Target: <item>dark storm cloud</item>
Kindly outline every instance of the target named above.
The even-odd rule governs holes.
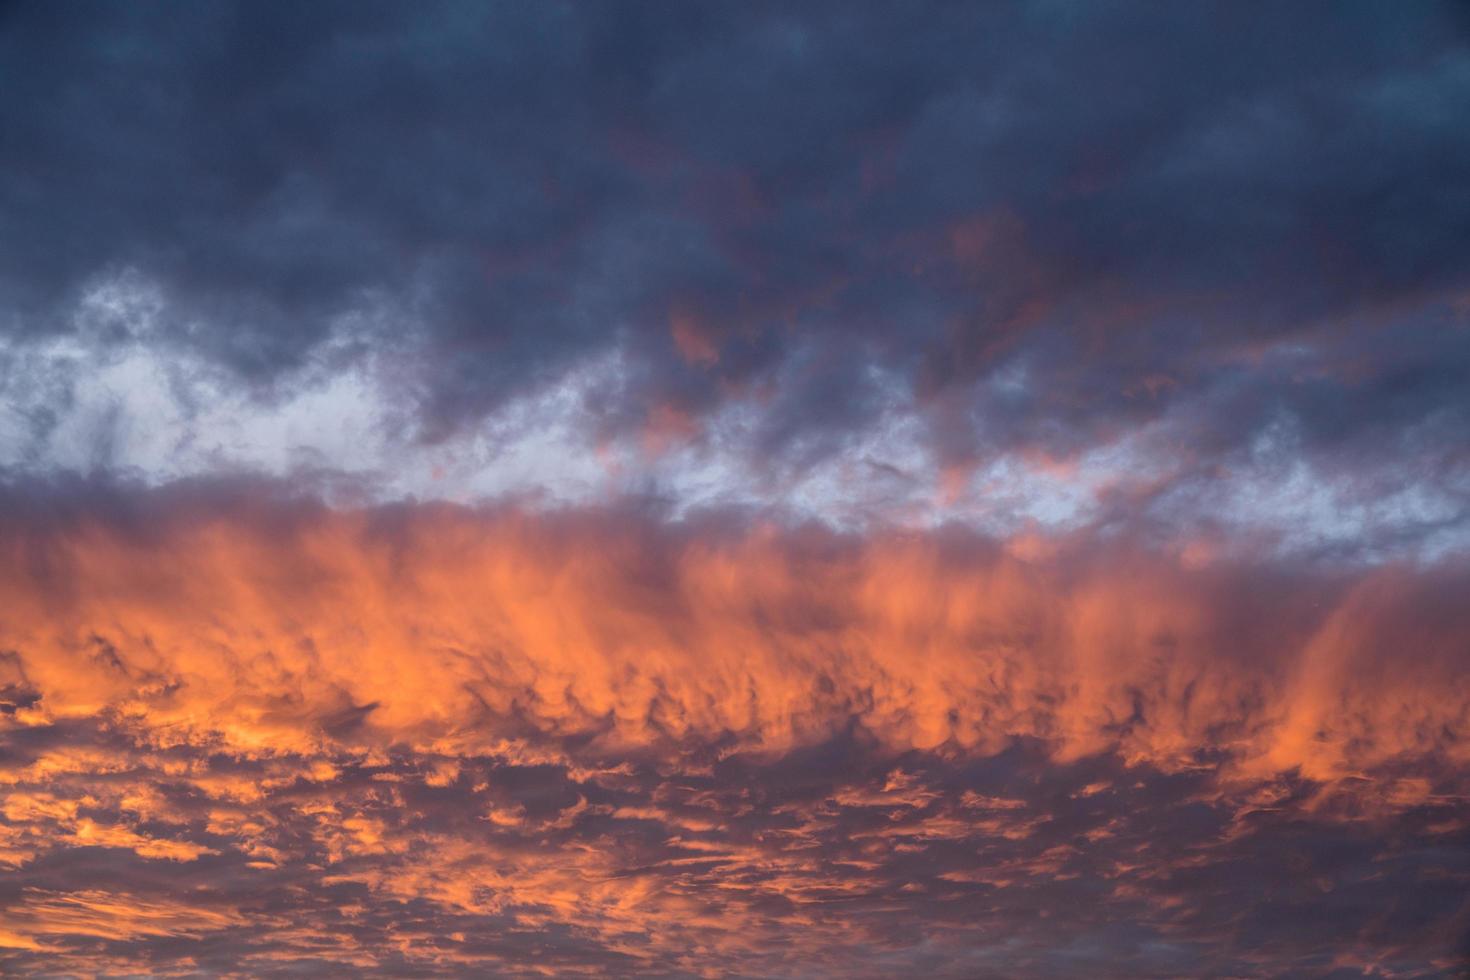
[[[1163,416],[1206,458],[1243,449],[1278,416],[1301,420],[1303,452],[1376,454],[1415,467],[1405,431],[1430,424],[1438,451],[1464,454],[1467,268],[1470,78],[1463,14],[1451,5],[1032,5],[432,5],[10,5],[2,22],[0,299],[13,337],[64,331],[78,289],[104,275],[133,269],[164,290],[166,342],[202,352],[257,389],[286,384],[314,356],[352,357],[366,346],[404,351],[404,394],[414,432],[436,439],[474,422],[512,394],[620,341],[636,378],[598,406],[605,427],[634,429],[664,405],[697,419],[733,393],[776,379],[756,448],[801,461],[840,449],[873,418],[872,364],[920,396],[940,458],[964,465],[1014,447],[1066,456]],[[1301,337],[1299,383],[1249,362]],[[1362,363],[1370,369],[1349,379],[1326,368]]]

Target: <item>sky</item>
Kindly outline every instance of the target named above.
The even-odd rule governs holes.
[[[0,4],[0,973],[19,976],[1320,977],[1461,977],[1470,960],[1470,10],[1440,2],[767,2],[65,3]]]

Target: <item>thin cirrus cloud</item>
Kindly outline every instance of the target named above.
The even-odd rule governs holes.
[[[677,5],[161,5],[9,4],[0,20],[0,865],[0,970],[23,974],[754,975],[1432,976],[1463,968],[1470,930],[1466,720],[1470,530],[1470,139],[1470,23],[1455,5]]]

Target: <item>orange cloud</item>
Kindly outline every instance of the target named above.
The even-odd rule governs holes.
[[[1383,568],[1350,574],[1180,559],[1173,550],[1065,539],[998,542],[951,532],[850,535],[710,519],[675,526],[620,511],[543,514],[427,505],[355,512],[305,508],[232,509],[184,502],[154,522],[81,517],[5,531],[0,576],[6,754],[0,765],[0,859],[28,890],[9,897],[0,967],[51,955],[77,973],[157,970],[137,944],[165,939],[255,965],[329,963],[363,972],[532,972],[525,952],[560,934],[551,973],[720,973],[741,962],[778,976],[846,948],[856,975],[912,946],[891,931],[917,921],[955,975],[966,975],[966,950],[993,941],[1000,907],[1071,908],[1056,890],[1105,884],[1111,909],[1200,942],[1224,942],[1201,925],[1225,915],[1178,890],[1193,875],[1227,876],[1242,859],[1270,869],[1294,820],[1346,835],[1394,825],[1401,840],[1448,841],[1466,832],[1467,638],[1463,568]],[[75,853],[93,854],[104,880],[63,877],[48,869]],[[1394,943],[1365,932],[1338,945],[1380,953]],[[198,894],[128,884],[191,881]],[[1330,867],[1313,872],[1333,891],[1347,872]],[[1409,859],[1396,850],[1370,859],[1393,869]],[[1149,828],[1152,813],[1191,814]],[[337,925],[305,926],[329,907]]]
[[[1166,767],[1188,766],[1197,750],[1223,750],[1245,767],[1335,777],[1403,755],[1464,752],[1447,734],[1464,724],[1469,680],[1462,668],[1470,621],[1448,597],[1457,573],[1380,569],[1347,582],[1274,590],[1250,569],[1213,569],[1128,549],[997,547],[978,539],[890,534],[866,540],[768,529],[662,529],[612,513],[551,517],[434,507],[415,512],[322,513],[281,526],[215,519],[183,519],[145,538],[86,523],[28,543],[29,561],[8,562],[0,583],[7,600],[0,638],[37,700],[13,713],[14,724],[35,724],[108,712],[161,747],[181,739],[210,739],[237,752],[301,751],[336,737],[363,744],[447,745],[520,731],[586,736],[607,752],[696,738],[778,753],[826,737],[855,718],[889,747],[994,752],[1013,737],[1041,737],[1067,757],[1109,750]]]
[[[697,317],[686,311],[675,311],[670,318],[670,334],[681,358],[690,365],[707,367],[716,364],[720,358],[720,352],[711,331]]]

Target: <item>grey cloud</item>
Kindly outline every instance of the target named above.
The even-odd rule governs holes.
[[[1470,104],[1465,16],[1453,5],[960,6],[780,5],[642,7],[447,3],[416,11],[395,5],[10,5],[0,29],[5,71],[0,310],[13,340],[67,331],[77,291],[99,276],[134,269],[167,297],[155,341],[199,353],[252,391],[292,386],[330,350],[338,365],[371,350],[396,352],[406,432],[433,442],[472,427],[512,396],[617,343],[628,354],[629,381],[591,406],[601,431],[634,432],[663,404],[702,417],[763,384],[779,386],[743,455],[797,469],[843,450],[874,420],[869,370],[877,365],[920,400],[928,445],[945,461],[974,464],[1018,448],[1066,456],[1161,419],[1208,464],[1227,465],[1282,412],[1303,420],[1303,453],[1331,466],[1444,469],[1424,453],[1462,459],[1466,229],[1470,227],[1470,145],[1457,121]],[[1295,337],[1316,330],[1303,385],[1230,358]],[[690,361],[670,341],[670,317],[681,310],[696,318],[715,357]],[[1362,383],[1321,371],[1351,361],[1386,365]]]

